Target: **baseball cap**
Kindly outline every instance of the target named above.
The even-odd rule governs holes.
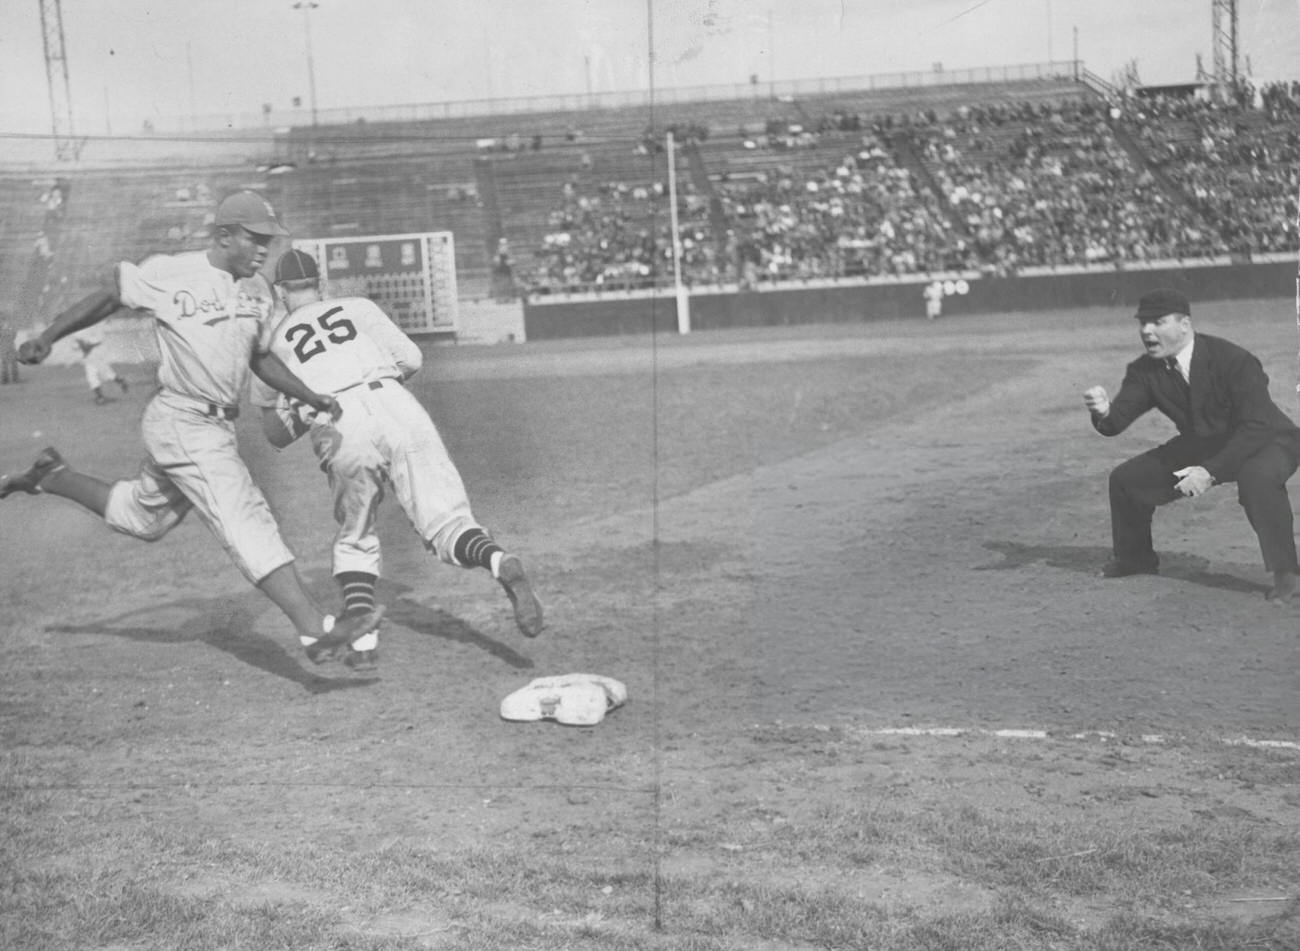
[[[266,199],[252,191],[241,191],[230,195],[221,201],[217,210],[214,223],[216,227],[238,225],[255,234],[278,236],[286,236],[290,233],[280,224],[272,207]]]
[[[303,280],[314,280],[319,278],[319,272],[315,259],[310,255],[300,250],[294,249],[285,253],[278,259],[275,269],[275,283],[284,283]]]
[[[1177,314],[1190,316],[1190,306],[1186,297],[1172,289],[1163,288],[1149,292],[1141,297],[1135,317],[1140,320],[1159,318],[1167,314]]]

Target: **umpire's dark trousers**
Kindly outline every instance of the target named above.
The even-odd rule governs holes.
[[[1122,564],[1154,570],[1159,564],[1150,532],[1155,508],[1183,497],[1173,488],[1179,480],[1172,472],[1197,464],[1204,456],[1204,447],[1185,437],[1179,437],[1119,465],[1110,473],[1109,488],[1114,559]],[[1259,541],[1266,570],[1273,572],[1298,570],[1292,511],[1285,483],[1297,470],[1297,459],[1280,443],[1271,443],[1243,463],[1236,477],[1238,499]]]

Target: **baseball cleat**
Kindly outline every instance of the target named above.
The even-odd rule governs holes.
[[[353,654],[370,653],[374,659],[378,641],[378,631],[385,609],[382,605],[372,611],[336,619],[335,626],[329,634],[324,634],[311,643],[303,646],[308,659],[317,664],[348,658]]]
[[[0,500],[19,490],[31,495],[40,493],[40,483],[53,472],[66,468],[66,463],[54,447],[47,447],[40,452],[31,466],[23,472],[13,475],[0,475]]]
[[[378,663],[378,650],[350,650],[344,659],[344,664],[354,671],[359,672],[368,672],[377,669]]]
[[[523,635],[530,638],[538,636],[544,628],[543,611],[542,606],[533,592],[519,557],[511,554],[504,554],[498,566],[497,579],[506,592],[513,607],[517,626]]]
[[[378,665],[378,626],[376,628],[351,641],[348,646],[347,654],[343,659],[344,664],[353,670],[359,672],[373,671]]]

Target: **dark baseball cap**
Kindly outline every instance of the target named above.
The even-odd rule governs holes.
[[[1163,288],[1149,292],[1141,297],[1135,317],[1139,320],[1157,319],[1168,314],[1177,314],[1190,316],[1190,306],[1186,297],[1172,289]]]
[[[234,193],[222,200],[217,209],[214,223],[216,227],[238,225],[255,234],[275,236],[286,236],[290,233],[281,225],[271,204],[259,194],[247,190]]]
[[[319,278],[319,271],[315,259],[310,255],[300,250],[294,249],[285,253],[278,259],[275,269],[275,284],[306,280],[315,280]]]

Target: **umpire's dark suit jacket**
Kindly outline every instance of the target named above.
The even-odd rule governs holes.
[[[1145,355],[1128,364],[1125,378],[1105,417],[1091,418],[1096,431],[1109,437],[1124,431],[1135,419],[1154,408],[1166,415],[1177,427],[1183,455],[1205,468],[1218,483],[1235,481],[1243,462],[1274,441],[1287,449],[1293,460],[1300,460],[1300,429],[1273,401],[1268,390],[1268,378],[1259,360],[1245,349],[1222,338],[1196,332],[1190,371],[1190,407],[1183,397],[1177,370],[1168,368],[1164,361]]]

